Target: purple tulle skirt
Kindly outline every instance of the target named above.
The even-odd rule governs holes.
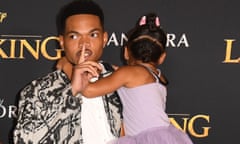
[[[161,127],[153,128],[146,130],[135,136],[124,136],[119,138],[119,139],[109,142],[108,144],[193,144],[193,143],[187,134],[178,129],[177,128],[170,124],[169,126],[165,127]]]

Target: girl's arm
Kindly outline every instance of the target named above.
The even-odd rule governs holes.
[[[125,86],[129,81],[129,75],[130,71],[128,66],[124,66],[119,68],[110,75],[106,77],[100,79],[95,82],[89,83],[85,89],[80,92],[86,97],[91,98],[99,96],[102,96],[108,93],[110,93],[116,90],[122,86]]]

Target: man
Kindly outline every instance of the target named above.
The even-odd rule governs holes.
[[[120,100],[116,92],[107,95],[102,98],[86,99],[80,94],[73,94],[71,84],[73,69],[78,66],[78,62],[80,57],[82,48],[85,47],[84,59],[91,61],[99,61],[108,38],[107,32],[104,31],[104,16],[101,8],[95,2],[88,0],[77,0],[68,4],[62,8],[58,16],[59,39],[61,48],[64,49],[65,56],[57,65],[58,70],[55,71],[43,77],[33,81],[22,90],[19,105],[18,121],[14,131],[14,143],[21,144],[105,144],[109,141],[120,136],[121,118],[121,105]],[[106,76],[111,73],[111,66],[102,64],[102,72],[99,77]],[[108,69],[104,66],[110,67]]]

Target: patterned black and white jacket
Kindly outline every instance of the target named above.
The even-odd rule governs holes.
[[[18,117],[16,126],[13,133],[14,135],[13,139],[15,144],[83,144],[81,121],[81,107],[82,97],[81,95],[75,96],[72,95],[70,81],[62,70],[57,70],[52,72],[45,76],[33,81],[29,84],[21,91],[20,96],[18,107]],[[122,106],[117,92],[116,92],[105,95],[102,98],[104,105],[111,131],[114,136],[119,137],[122,120]],[[104,77],[108,75],[112,72],[111,65],[103,63],[106,71],[106,72],[101,75]]]

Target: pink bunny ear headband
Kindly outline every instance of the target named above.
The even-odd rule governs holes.
[[[141,26],[146,24],[146,16],[142,16],[141,21],[140,19],[139,25]],[[156,17],[155,20],[155,25],[159,27],[160,25],[160,21],[159,17]]]

